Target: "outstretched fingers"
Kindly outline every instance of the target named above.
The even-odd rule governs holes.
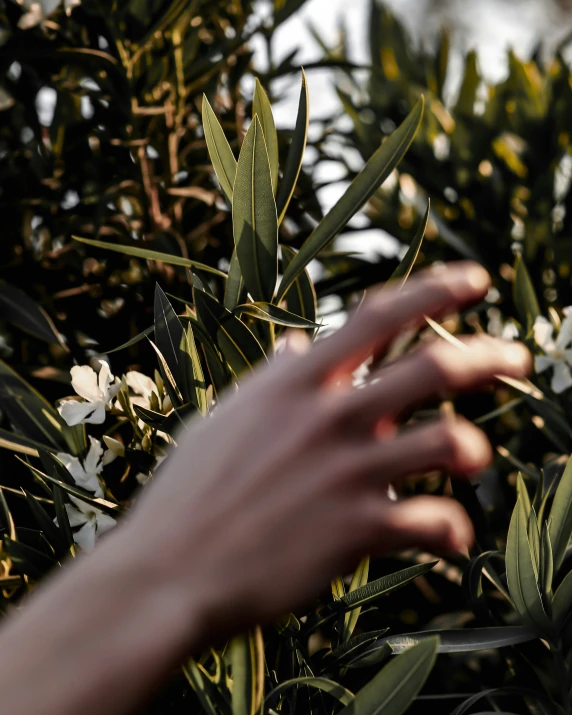
[[[394,418],[429,399],[442,398],[454,393],[470,391],[493,381],[495,376],[502,375],[518,379],[524,377],[531,370],[532,361],[530,353],[522,344],[505,341],[487,336],[474,336],[463,340],[467,350],[461,350],[456,346],[441,340],[437,340],[389,366],[382,368],[373,375],[372,383],[363,389],[350,392],[340,398],[340,409],[349,423],[367,429],[383,416]]]
[[[471,262],[460,262],[425,270],[410,279],[401,291],[398,286],[387,286],[367,300],[345,326],[332,336],[317,343],[305,360],[303,374],[313,380],[328,381],[351,372],[373,352],[380,352],[406,327],[421,325],[425,315],[436,318],[476,302],[484,296],[490,284],[490,279],[486,271],[478,264]]]
[[[368,509],[370,518],[374,525],[371,534],[371,547],[373,551],[384,552],[414,547],[420,548],[436,554],[462,551],[471,546],[474,539],[474,532],[470,519],[462,506],[454,500],[442,497],[428,496],[418,496],[399,502],[371,501]]]
[[[372,440],[364,445],[355,447],[354,465],[355,473],[375,484],[396,483],[411,475],[423,473],[436,469],[448,471],[460,476],[469,476],[487,467],[492,459],[492,451],[489,441],[481,430],[462,417],[450,417],[409,428],[387,441],[376,442]]]

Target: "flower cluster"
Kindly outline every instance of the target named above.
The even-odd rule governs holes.
[[[59,414],[68,426],[104,424],[108,413],[115,415],[120,422],[131,422],[133,429],[134,438],[130,447],[135,452],[147,452],[156,466],[166,457],[156,439],[172,442],[168,434],[146,424],[133,409],[137,407],[167,416],[172,410],[172,405],[167,395],[163,392],[159,375],[156,382],[149,377],[137,371],[128,371],[121,380],[112,374],[109,364],[103,360],[98,360],[99,372],[88,365],[74,366],[71,370],[71,383],[76,395],[61,401],[58,407]],[[71,504],[66,504],[66,510],[71,528],[80,527],[74,534],[74,540],[83,550],[92,550],[97,538],[115,525],[116,520],[96,507],[96,500],[108,497],[103,472],[104,468],[118,457],[125,457],[125,447],[121,442],[107,435],[103,437],[106,449],[99,440],[90,435],[88,451],[81,457],[62,452],[55,455],[71,477],[75,485],[93,496],[93,502],[70,496]],[[149,478],[149,472],[136,472],[135,479],[143,485]]]
[[[543,316],[537,318],[533,327],[534,340],[538,347],[542,350],[544,354],[535,356],[535,369],[538,374],[552,368],[551,388],[554,393],[559,394],[572,387],[572,305],[563,309],[564,318],[559,327],[556,338],[554,338],[555,326]]]

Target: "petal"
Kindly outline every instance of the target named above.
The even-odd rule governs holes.
[[[115,460],[118,456],[118,454],[112,450],[108,449],[104,451],[104,452],[102,460],[102,466],[105,466],[109,464]]]
[[[103,448],[100,442],[91,436],[89,437],[90,443],[90,447],[87,455],[84,461],[84,465],[85,473],[89,476],[96,475],[101,471],[101,467],[100,463],[103,455]]]
[[[572,375],[569,367],[563,362],[558,362],[554,367],[554,371],[551,386],[552,390],[557,394],[563,392],[572,386]]]
[[[518,338],[519,332],[517,326],[513,322],[509,321],[503,326],[502,332],[502,338],[506,340],[513,340]]]
[[[101,396],[103,400],[107,403],[116,393],[112,395],[110,393],[110,387],[114,382],[115,379],[111,372],[109,364],[103,360],[99,360],[101,367],[98,377],[98,383]]]
[[[69,504],[66,504],[65,507],[69,522],[70,526],[74,527],[81,526],[87,523],[88,519],[85,514],[80,511]]]
[[[563,320],[561,326],[556,342],[556,347],[562,349],[568,346],[572,341],[572,314],[568,311]]]
[[[102,398],[97,382],[97,375],[93,369],[88,365],[82,366],[75,366],[71,368],[72,386],[78,395],[89,401],[96,401]]]
[[[105,420],[105,405],[101,402],[80,402],[76,400],[64,400],[58,407],[58,411],[68,426],[73,426],[86,423],[97,424],[102,424]]]
[[[554,349],[554,343],[552,339],[553,331],[553,325],[545,318],[541,316],[534,321],[533,330],[535,342],[546,351],[550,351]]]
[[[95,517],[96,511],[91,505],[76,497],[70,496],[70,500],[84,516],[84,521]]]
[[[98,535],[101,535],[108,531],[116,525],[116,520],[106,514],[102,513],[98,513],[96,518],[97,532]]]
[[[56,457],[68,471],[74,480],[85,478],[85,473],[80,461],[77,457],[64,453],[57,453]]]
[[[153,380],[144,374],[137,371],[128,371],[125,375],[125,379],[128,385],[133,392],[144,397],[149,398],[153,391],[159,393]]]
[[[92,551],[95,545],[96,537],[96,528],[95,519],[85,524],[79,531],[74,534],[74,540],[84,551]]]
[[[534,356],[534,365],[536,373],[541,373],[550,367],[556,365],[557,361],[552,357],[542,355],[544,356]]]
[[[95,497],[103,497],[103,491],[99,479],[96,475],[91,475],[85,474],[82,479],[75,479],[76,484],[81,487],[93,493]]]

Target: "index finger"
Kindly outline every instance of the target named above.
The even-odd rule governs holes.
[[[490,285],[490,275],[476,262],[464,261],[423,270],[410,279],[400,290],[400,284],[390,285],[364,302],[358,312],[335,334],[316,343],[305,359],[302,372],[312,380],[326,381],[352,372],[373,352],[382,352],[398,334],[407,328],[421,326],[425,316],[437,318],[471,304],[483,298]]]

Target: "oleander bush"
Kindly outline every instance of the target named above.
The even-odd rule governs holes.
[[[6,614],[51,570],[93,548],[135,502],[192,419],[211,419],[223,394],[273,354],[284,330],[306,330],[317,340],[327,329],[329,305],[349,306],[380,280],[406,281],[414,265],[464,256],[479,259],[491,272],[496,287],[478,307],[427,328],[393,349],[395,354],[417,340],[454,340],[457,331],[483,331],[525,341],[534,353],[536,371],[529,382],[500,379],[492,390],[416,413],[412,421],[443,409],[460,411],[485,429],[499,454],[476,488],[436,472],[408,486],[411,492],[451,493],[465,505],[475,524],[477,543],[469,556],[436,557],[414,551],[373,561],[365,557],[352,574],[342,575],[308,608],[188,658],[145,712],[152,713],[397,715],[436,707],[442,712],[570,713],[572,673],[572,583],[569,542],[572,531],[571,403],[572,321],[567,229],[570,73],[560,55],[547,68],[510,57],[510,78],[499,87],[484,87],[471,54],[457,103],[444,102],[448,44],[445,36],[434,53],[417,50],[382,6],[371,4],[371,63],[366,80],[340,48],[330,49],[316,66],[333,68],[344,113],[355,123],[348,133],[338,115],[318,124],[309,141],[310,101],[306,77],[293,56],[274,62],[274,30],[304,2],[278,0],[261,14],[241,0],[134,0],[109,6],[95,0],[60,3],[1,2],[0,161],[4,249],[0,281],[0,517],[2,529],[0,604]],[[336,249],[335,239],[364,205],[368,228],[385,228],[402,243],[402,255],[373,262]],[[334,207],[323,216],[317,196],[320,163],[341,161],[351,182]],[[274,79],[289,76],[300,88],[298,108],[289,128],[276,130],[272,111]],[[249,39],[263,35],[270,60],[265,74],[254,77]],[[360,172],[355,172],[355,149],[363,157]]]

